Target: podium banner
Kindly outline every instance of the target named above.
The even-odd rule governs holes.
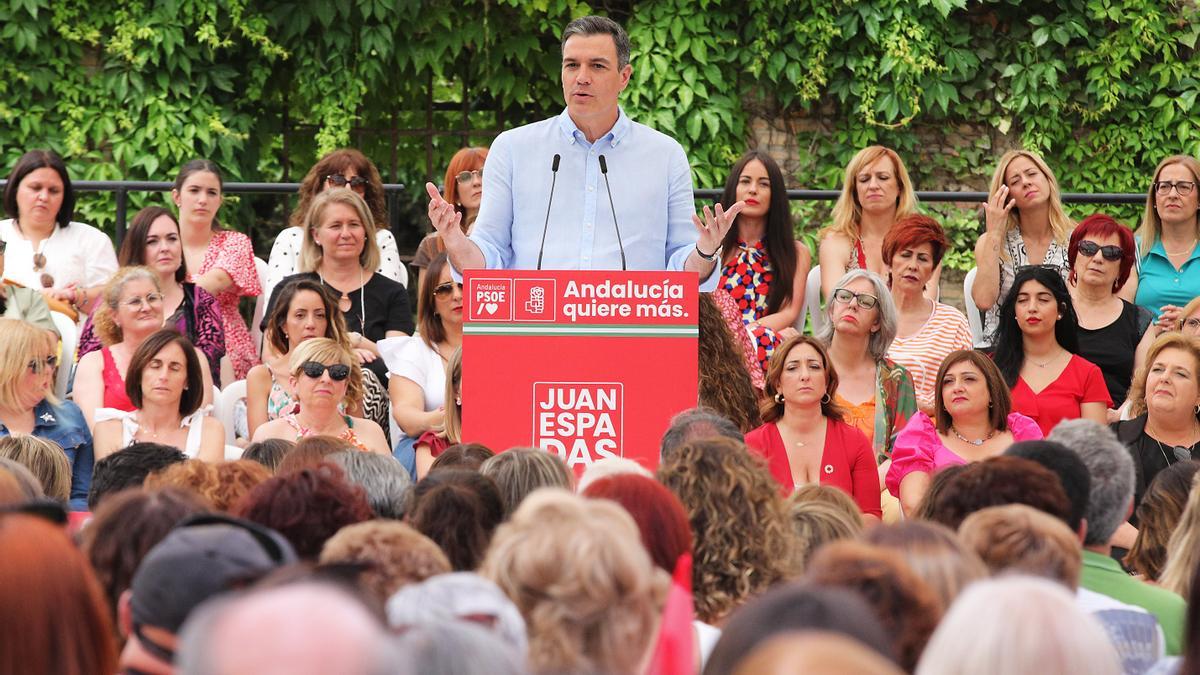
[[[473,270],[464,274],[465,318],[463,344],[463,438],[483,443],[497,452],[516,446],[538,447],[558,453],[578,475],[594,461],[615,455],[630,458],[652,471],[657,465],[660,439],[674,413],[697,405],[697,340],[698,282],[695,273],[654,271],[591,271]]]

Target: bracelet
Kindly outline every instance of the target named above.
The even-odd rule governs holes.
[[[700,249],[698,244],[696,244],[695,249],[697,255],[708,262],[712,262],[716,260],[717,256],[721,249],[719,246],[712,254],[706,254]]]

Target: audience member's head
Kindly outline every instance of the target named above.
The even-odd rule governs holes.
[[[1079,532],[1085,517],[1091,486],[1087,467],[1076,453],[1060,443],[1046,440],[1030,440],[1015,443],[1005,450],[1004,455],[1019,457],[1036,462],[1054,473],[1058,478],[1070,505],[1070,514],[1066,524],[1075,532]]]
[[[480,472],[495,483],[503,502],[505,513],[513,513],[527,495],[540,488],[555,487],[572,490],[574,486],[574,475],[561,458],[555,453],[535,448],[513,448],[486,460],[480,467]]]
[[[451,621],[465,621],[474,622],[486,627],[521,654],[525,654],[528,647],[528,641],[525,622],[519,610],[495,583],[472,572],[453,572],[432,577],[425,581],[404,586],[387,602],[386,610],[389,626],[394,630],[403,631],[415,626],[436,625]]]
[[[935,522],[910,520],[888,525],[874,527],[864,533],[862,539],[867,543],[899,552],[912,570],[928,584],[938,596],[942,607],[947,608],[968,584],[988,576],[988,569],[976,553],[962,543],[953,531]]]
[[[909,517],[914,520],[931,520],[930,514],[933,507],[941,498],[942,493],[953,477],[966,468],[968,464],[952,464],[935,471],[931,476],[929,486],[925,494]]]
[[[287,673],[291,675],[371,675],[396,671],[402,661],[391,646],[389,637],[381,624],[357,598],[334,585],[310,582],[302,582],[255,590],[244,595],[206,605],[187,624],[182,634],[177,672],[181,675],[209,675],[215,673]]]
[[[1190,585],[1196,569],[1200,567],[1200,472],[1194,478],[1188,498],[1178,524],[1170,537],[1167,547],[1166,562],[1159,579],[1159,585],[1187,599],[1191,591]]]
[[[277,472],[280,463],[285,455],[295,447],[295,441],[275,438],[253,443],[246,447],[242,455],[242,459],[255,461],[267,467],[273,474]]]
[[[842,511],[862,528],[863,522],[862,513],[857,504],[851,496],[843,490],[832,486],[815,483],[809,483],[798,487],[792,492],[789,501],[793,504],[804,502],[822,502],[835,507]]]
[[[673,573],[679,556],[692,551],[692,534],[686,511],[675,494],[651,477],[630,473],[625,473],[598,479],[581,492],[586,497],[612,500],[622,506],[631,516],[638,526],[643,544],[655,564],[669,574]]]
[[[1171,465],[1157,474],[1147,489],[1136,509],[1138,517],[1138,532],[1136,540],[1124,559],[1125,565],[1148,581],[1158,580],[1166,563],[1168,542],[1181,519],[1191,488],[1200,466],[1200,461],[1182,461]]]
[[[668,453],[657,473],[658,479],[678,496],[688,515],[693,534],[693,590],[697,618],[708,623],[717,623],[735,607],[793,572],[795,537],[784,500],[763,461],[745,450],[742,443],[723,438],[713,438],[685,444]]]
[[[894,662],[895,657],[889,636],[867,601],[857,593],[843,588],[820,586],[804,583],[790,583],[775,587],[736,610],[731,615],[705,666],[704,675],[727,675],[734,672],[736,666],[758,646],[778,635],[799,631],[820,631],[848,637]]]
[[[61,502],[69,500],[72,474],[71,464],[62,448],[52,441],[36,436],[25,434],[0,436],[0,456],[15,461],[29,469],[37,479],[46,497]]]
[[[1000,456],[969,464],[950,477],[936,497],[928,506],[927,518],[955,530],[968,515],[986,507],[1017,503],[1026,504],[1060,518],[1065,523],[1070,517],[1070,505],[1058,479],[1051,471],[1032,461],[1016,457]]]
[[[62,529],[41,518],[18,514],[0,515],[0,551],[4,552],[0,566],[0,673],[60,673],[74,675],[117,672],[117,661],[111,621],[102,590],[85,558]]]
[[[96,462],[94,466],[88,501],[89,508],[94,512],[106,496],[128,488],[142,486],[148,475],[173,464],[187,461],[187,456],[176,447],[161,444],[146,442],[137,442]]]
[[[250,460],[239,460],[222,462],[212,465],[216,468],[217,478],[217,485],[215,490],[211,495],[213,506],[217,511],[227,511],[259,484],[271,478],[272,474],[268,468],[257,462]]]
[[[474,471],[459,469],[445,469],[430,473],[411,490],[406,516],[411,525],[439,545],[446,554],[454,571],[474,571],[483,559],[496,528],[504,519],[506,514],[501,494],[491,479]]]
[[[299,557],[305,560],[316,560],[325,542],[344,526],[371,519],[371,512],[363,490],[346,482],[340,469],[332,464],[322,464],[314,468],[305,468],[286,475],[278,475],[259,484],[231,509],[233,515],[258,523],[278,531],[291,543]]]
[[[1116,437],[1110,429],[1091,420],[1077,419],[1060,422],[1051,432],[1047,439],[1062,444],[1079,455],[1089,472],[1090,490],[1085,517],[1088,524],[1083,546],[1106,546],[1117,529],[1129,517],[1135,485],[1135,467],[1129,451]]]
[[[1059,584],[1043,579],[1018,576],[1007,576],[1002,578],[983,580],[968,587],[950,608],[930,640],[916,670],[916,675],[944,675],[948,673],[969,673],[973,675],[1027,675],[1031,673],[1086,673],[1090,675],[1116,675],[1121,672],[1119,657],[1103,629],[1094,618],[1078,607],[1073,596]]]
[[[662,439],[660,447],[660,457],[664,461],[671,452],[685,444],[697,440],[717,438],[725,438],[742,443],[745,435],[733,421],[708,408],[699,407],[680,412],[673,417]]]
[[[175,487],[189,491],[203,499],[211,509],[216,509],[215,503],[220,487],[220,478],[215,464],[197,459],[189,459],[185,461],[170,465],[147,476],[143,486],[147,489],[152,490],[167,487]]]
[[[909,672],[913,669],[944,611],[934,590],[913,571],[896,551],[852,541],[840,541],[829,544],[816,553],[804,574],[804,579],[818,585],[840,587],[858,592],[866,599],[889,635],[900,665]]]
[[[863,527],[860,516],[857,520],[851,518],[845,511],[829,502],[812,500],[798,500],[793,496],[787,501],[792,528],[796,535],[796,546],[794,552],[798,569],[803,569],[816,551],[825,544],[833,541],[856,538],[862,531]]]
[[[0,505],[25,502],[44,497],[45,495],[40,482],[27,467],[11,459],[0,458],[0,473],[5,476],[2,480],[4,485],[3,496],[0,500]]]
[[[359,583],[363,590],[382,607],[393,594],[406,585],[423,581],[433,576],[451,571],[449,560],[436,543],[406,524],[390,520],[372,520],[344,527],[326,542],[319,557],[321,564],[340,563],[360,564],[366,567],[360,576]]]
[[[895,664],[857,641],[843,635],[821,631],[804,631],[780,634],[763,642],[738,663],[732,675],[792,675],[799,672],[808,675],[900,675],[904,672]]]
[[[575,487],[575,491],[580,494],[584,494],[590,485],[602,479],[612,476],[632,474],[653,478],[653,473],[634,460],[624,457],[614,456],[602,458],[590,464],[579,478]]]
[[[667,576],[656,568],[641,543],[638,529],[632,518],[618,505],[602,500],[586,499],[561,490],[546,489],[529,496],[507,522],[499,528],[480,573],[495,582],[514,602],[525,619],[529,634],[529,662],[534,672],[632,672],[639,668],[655,637],[658,617],[658,600]]]
[[[328,456],[326,461],[332,462],[343,469],[347,481],[362,488],[365,492],[372,511],[375,517],[397,520],[403,519],[409,492],[412,487],[412,478],[403,465],[393,457],[379,454],[351,450],[334,453]]]
[[[454,468],[478,471],[484,462],[495,455],[491,449],[481,443],[458,443],[448,447],[436,457],[430,467],[430,471],[446,468]]]
[[[305,437],[296,442],[293,448],[285,454],[280,461],[275,473],[281,476],[306,468],[314,468],[318,465],[327,461],[327,457],[338,452],[354,452],[358,450],[345,440],[331,436],[314,435]]]
[[[1080,544],[1077,536],[1062,521],[1034,508],[1021,504],[1012,504],[983,509],[968,516],[959,528],[959,536],[963,543],[978,554],[994,575],[1004,572],[1015,572],[1026,575],[1046,578],[1061,583],[1073,592],[1078,586],[1082,563]]]
[[[434,673],[444,673],[458,675],[523,675],[527,672],[524,654],[478,623],[459,621],[447,621],[439,624],[420,624],[407,629],[395,641],[396,651],[403,656],[404,667],[397,672],[403,675],[424,675]]]

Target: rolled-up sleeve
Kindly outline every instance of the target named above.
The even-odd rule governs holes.
[[[498,136],[490,148],[484,167],[483,198],[479,214],[474,224],[470,238],[482,251],[488,269],[506,269],[512,266],[514,256],[512,244],[514,213],[514,166],[510,135],[506,133]]]

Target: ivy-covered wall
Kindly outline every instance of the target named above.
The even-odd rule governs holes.
[[[881,141],[900,150],[920,188],[984,187],[1003,148],[1021,146],[1042,151],[1067,191],[1142,191],[1159,159],[1175,152],[1200,154],[1200,131],[1193,108],[1200,86],[1196,41],[1200,31],[1196,3],[1155,0],[611,0],[588,3],[570,0],[259,0],[0,0],[0,157],[8,166],[24,149],[51,146],[66,155],[77,179],[169,179],[182,161],[201,155],[218,160],[234,180],[298,179],[319,153],[344,144],[360,145],[384,168],[387,180],[416,184],[426,180],[427,149],[422,140],[391,135],[389,129],[456,128],[464,106],[473,132],[433,139],[433,163],[440,166],[462,142],[487,143],[493,130],[546,116],[562,108],[557,34],[569,19],[595,10],[625,23],[634,44],[634,78],[623,102],[632,117],[678,137],[689,152],[698,186],[720,186],[730,163],[767,128],[792,137],[787,164],[794,186],[835,188],[846,160],[862,145]],[[225,216],[235,227],[249,219],[277,228],[286,205],[246,199]],[[975,235],[970,210],[940,206],[964,252]],[[82,202],[81,218],[105,226],[113,221],[111,197],[90,196]],[[798,230],[810,239],[824,220],[827,205],[797,204]],[[450,110],[428,111],[425,102],[430,88]],[[1137,208],[1113,209],[1132,225]],[[134,207],[162,196],[137,195]],[[960,255],[947,261],[960,268],[969,262]]]

